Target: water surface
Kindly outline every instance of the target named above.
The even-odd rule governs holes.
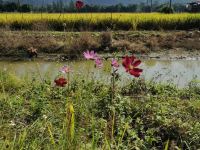
[[[61,66],[66,65],[70,65],[73,70],[72,77],[82,77],[86,79],[90,79],[92,78],[98,80],[104,81],[109,84],[110,78],[110,71],[111,73],[110,61],[106,61],[103,68],[101,69],[94,68],[94,63],[91,61],[82,61],[60,62],[36,61],[19,62],[15,62],[1,61],[0,64],[0,69],[14,74],[21,78],[26,77],[38,76],[39,75],[43,77],[43,78],[48,77],[54,79],[58,73]],[[153,80],[156,82],[169,83],[173,83],[180,87],[186,86],[191,80],[195,78],[200,81],[200,61],[196,60],[143,60],[140,66],[144,71],[141,77],[147,80]],[[122,78],[121,84],[126,84],[130,82],[133,77],[126,73],[123,67],[121,65],[118,71]]]

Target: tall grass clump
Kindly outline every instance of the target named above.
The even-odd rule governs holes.
[[[24,84],[22,80],[14,75],[14,74],[9,73],[8,75],[5,71],[1,71],[0,75],[0,79],[1,91],[2,93],[6,91],[7,92],[14,92],[20,90],[20,88],[22,88]]]

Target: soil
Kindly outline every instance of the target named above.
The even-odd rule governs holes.
[[[121,58],[121,53],[125,50],[137,55],[142,58],[161,59],[200,59],[200,31],[136,31],[106,32],[102,33],[98,32],[55,32],[22,31],[5,31],[1,30],[0,33],[0,60],[21,60],[28,59],[28,49],[31,47],[36,48],[38,53],[38,59],[50,60],[54,60],[61,59],[65,60],[68,58],[77,58],[81,55],[83,51],[87,50],[94,50],[106,55],[103,56],[108,57],[111,52],[118,52]],[[107,38],[110,36],[112,38]]]

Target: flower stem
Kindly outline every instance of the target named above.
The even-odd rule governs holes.
[[[70,85],[70,72],[67,73],[68,86],[68,92],[69,94],[70,87],[69,83]]]
[[[112,91],[111,96],[111,101],[112,105],[115,97],[115,71],[113,67],[111,82],[111,91],[112,89],[111,93]]]

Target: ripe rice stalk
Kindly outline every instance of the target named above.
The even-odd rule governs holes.
[[[92,15],[88,15],[88,13],[84,13],[78,14],[71,13],[63,14],[63,17],[59,17],[61,13],[52,13],[54,14],[43,13],[43,18],[41,18],[41,14],[37,13],[29,13],[23,14],[23,19],[20,13],[1,13],[0,18],[0,28],[7,26],[15,30],[33,30],[34,25],[40,23],[47,25],[49,30],[63,31],[63,23],[67,24],[66,25],[66,30],[69,31],[73,30],[77,31],[88,30],[105,30],[109,29],[116,30],[162,30],[160,29],[169,30],[184,30],[198,28],[200,27],[200,14],[184,13],[171,14],[149,13],[112,13],[112,20],[110,20],[110,15],[107,13],[93,13]]]

